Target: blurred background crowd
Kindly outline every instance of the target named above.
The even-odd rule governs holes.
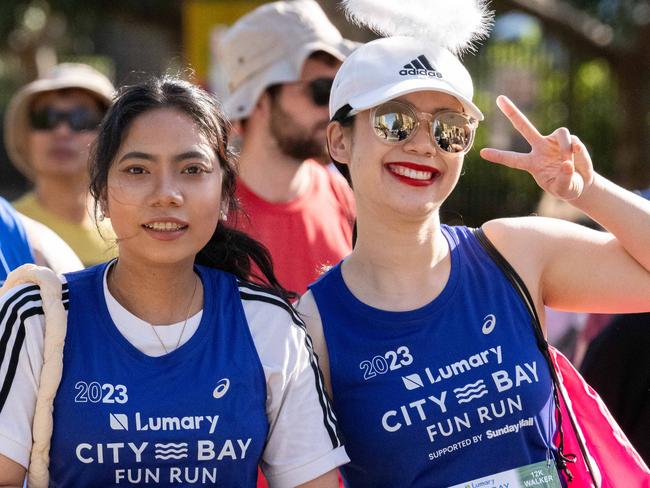
[[[475,148],[487,146],[525,148],[525,143],[510,130],[494,104],[495,95],[506,92],[532,119],[543,132],[565,124],[587,144],[601,173],[631,189],[650,186],[650,49],[650,3],[646,0],[497,0],[490,3],[498,18],[490,39],[478,47],[482,56],[465,55],[465,60],[475,80],[476,102],[488,118],[478,132]],[[253,0],[160,0],[93,2],[70,0],[7,0],[0,3],[0,112],[5,111],[8,101],[17,88],[47,72],[56,62],[81,61],[96,67],[118,86],[155,74],[191,67],[198,82],[218,93],[222,88],[219,68],[213,59],[220,32],[237,18],[264,2]],[[448,222],[475,225],[495,216],[521,215],[534,211],[541,194],[532,180],[521,174],[484,164],[475,149],[469,154],[462,181],[443,212]],[[0,194],[12,200],[24,192],[28,185],[0,149]],[[334,0],[320,0],[321,6],[346,38],[363,42],[372,36],[348,23]]]

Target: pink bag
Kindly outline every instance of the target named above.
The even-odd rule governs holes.
[[[564,451],[576,454],[575,462],[567,466],[575,478],[571,481],[567,480],[569,488],[576,487],[614,488],[619,487],[650,488],[650,470],[636,451],[618,425],[597,393],[589,386],[567,358],[552,346],[548,346],[549,351],[558,380],[559,388],[560,409],[563,419]]]
[[[524,282],[506,260],[492,244],[481,229],[475,229],[474,234],[487,253],[501,269],[528,308],[538,347],[548,364],[554,386],[558,432],[555,441],[559,456],[558,467],[566,485],[570,488],[650,488],[650,470],[613,418],[602,400],[575,369],[568,359],[546,341],[532,298]]]

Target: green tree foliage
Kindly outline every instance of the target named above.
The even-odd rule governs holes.
[[[539,33],[508,41],[500,40],[495,36],[487,42],[477,57],[465,60],[474,77],[477,101],[487,116],[477,137],[476,146],[495,145],[526,151],[527,145],[516,136],[505,137],[503,133],[508,128],[500,124],[503,118],[494,105],[494,97],[505,92],[521,105],[543,134],[565,125],[587,144],[598,171],[630,188],[642,188],[650,185],[650,55],[650,4],[647,0],[571,1],[545,0],[498,0],[493,3],[499,16],[514,11],[522,11],[537,18],[541,29]],[[540,192],[529,177],[510,170],[491,166],[474,152],[467,156],[465,172],[457,189],[445,207],[444,218],[451,221],[477,225],[489,218],[526,214],[534,211]],[[521,77],[521,85],[504,83],[509,78],[503,73],[510,73],[516,78],[518,72],[530,75]],[[530,100],[522,93],[521,86],[525,86],[533,92]]]
[[[528,176],[482,161],[477,150],[492,144],[524,151],[527,145],[510,130],[493,102],[499,93],[509,94],[525,111],[544,133],[564,124],[588,144],[598,170],[631,188],[650,185],[650,67],[650,2],[646,0],[492,0],[492,6],[500,17],[511,11],[523,12],[537,19],[538,27],[515,39],[499,39],[496,35],[483,46],[477,56],[466,56],[465,60],[475,80],[477,102],[487,116],[479,131],[474,150],[467,156],[465,170],[458,188],[443,210],[446,220],[476,225],[489,218],[533,212],[540,192]],[[96,55],[96,37],[101,27],[115,20],[154,23],[180,35],[182,0],[8,0],[0,2],[0,53],[0,111],[17,86],[35,77],[41,64],[48,59],[48,49],[55,52],[59,60]],[[323,6],[348,35],[359,39],[332,0],[322,0]],[[216,4],[227,0],[211,0]]]

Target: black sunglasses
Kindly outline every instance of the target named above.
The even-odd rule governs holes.
[[[47,107],[42,109],[34,111],[30,113],[30,124],[32,129],[37,130],[51,130],[58,126],[60,123],[64,122],[75,132],[89,131],[97,129],[102,118],[102,115],[92,110],[85,108],[77,108],[66,111]]]
[[[312,101],[316,106],[328,106],[331,91],[334,79],[330,78],[317,78],[307,83],[307,84]]]

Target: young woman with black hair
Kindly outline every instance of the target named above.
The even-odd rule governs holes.
[[[650,203],[596,174],[584,144],[563,127],[544,137],[505,96],[496,100],[501,110],[532,148],[528,154],[482,148],[482,158],[530,173],[542,189],[566,201],[601,224],[609,232],[600,232],[560,220],[530,217],[491,220],[478,229],[441,224],[440,209],[457,184],[482,113],[473,101],[473,79],[444,43],[481,14],[461,15],[460,7],[484,2],[351,1],[367,25],[410,30],[410,35],[386,37],[361,46],[345,60],[334,81],[330,101],[329,148],[333,159],[349,166],[357,207],[357,241],[350,255],[309,287],[298,307],[308,325],[352,461],[340,469],[349,488],[455,488],[492,486],[560,488],[574,468],[561,442],[560,417],[556,417],[553,380],[532,321],[536,311],[543,323],[543,305],[565,310],[596,312],[628,312],[650,310]],[[440,37],[436,42],[422,32]]]
[[[266,250],[246,235],[228,228],[220,217],[232,210],[235,175],[234,156],[228,152],[227,124],[217,104],[208,94],[185,81],[163,78],[121,89],[102,124],[91,162],[91,190],[103,215],[110,216],[117,236],[119,259],[63,277],[63,302],[67,311],[67,334],[63,351],[62,376],[53,404],[53,425],[49,458],[49,486],[93,486],[142,485],[255,486],[259,463],[273,486],[337,486],[335,467],[347,461],[305,328],[284,299]],[[9,289],[0,300],[1,355],[0,382],[0,485],[21,485],[30,459],[32,436],[37,437],[37,420],[32,424],[43,362],[44,299],[36,286],[27,284]],[[251,261],[259,269],[264,286],[251,283]],[[43,454],[32,451],[32,462]]]

